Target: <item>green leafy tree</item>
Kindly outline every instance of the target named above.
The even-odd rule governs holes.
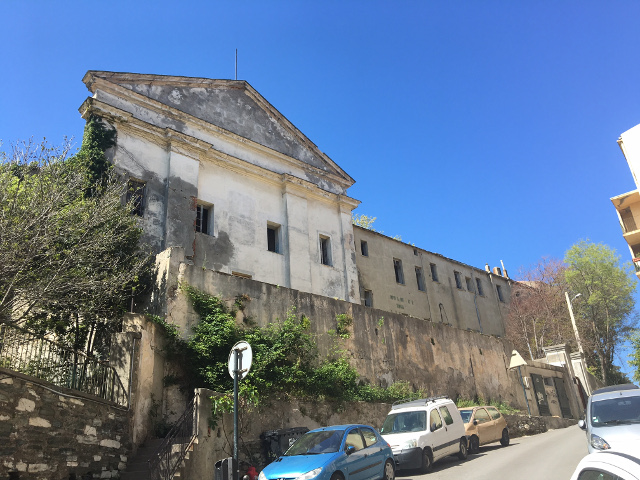
[[[633,380],[636,382],[640,382],[640,331],[636,330],[630,337],[631,349],[631,353],[629,356],[628,364],[634,369],[633,376]]]
[[[140,244],[141,230],[127,205],[122,204],[126,193],[126,184],[115,176],[103,157],[109,142],[91,139],[102,131],[98,124],[89,121],[83,144],[92,146],[87,150],[81,149],[76,157],[68,158],[69,142],[59,148],[27,142],[15,146],[9,154],[2,152],[0,162],[0,321],[27,325],[42,333],[54,333],[71,346],[91,352],[96,351],[107,341],[108,335],[118,327],[123,315],[146,289],[151,277],[151,256]]]
[[[570,290],[574,294],[580,294],[582,299],[573,303],[579,333],[588,363],[607,384],[617,380],[616,369],[613,364],[616,348],[632,330],[636,323],[634,312],[635,303],[634,296],[636,281],[630,270],[631,266],[621,265],[620,258],[612,248],[602,244],[596,244],[586,241],[580,241],[567,251],[564,259],[567,266],[565,277]]]

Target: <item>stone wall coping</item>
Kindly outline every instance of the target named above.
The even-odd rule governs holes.
[[[128,411],[128,408],[111,401],[103,399],[97,396],[69,388],[58,386],[44,380],[9,369],[0,367],[0,374],[4,374],[36,384],[54,393],[67,397],[79,398],[109,406],[119,410]]]

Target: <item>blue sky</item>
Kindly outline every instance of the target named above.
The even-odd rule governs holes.
[[[111,1],[107,2],[2,0],[0,4],[0,52],[3,69],[0,78],[0,136],[6,149],[17,140],[44,137],[58,145],[65,135],[80,140],[84,123],[76,110],[89,94],[81,80],[87,69],[234,79],[235,52],[238,48],[238,78],[246,80],[284,115],[357,181],[349,193],[363,203],[355,212],[377,217],[375,228],[410,243],[478,267],[499,265],[502,259],[511,275],[547,256],[562,258],[571,245],[583,238],[613,246],[627,262],[629,256],[610,197],[635,189],[630,171],[616,141],[620,134],[640,122],[640,1],[560,1],[556,2],[460,1],[261,1],[221,2]]]

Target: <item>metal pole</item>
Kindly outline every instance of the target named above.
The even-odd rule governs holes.
[[[581,357],[584,353],[580,339],[577,327],[575,320],[571,302],[568,292],[565,291],[565,295],[569,311],[572,324],[578,347]],[[579,295],[578,293],[574,299]]]
[[[232,480],[238,480],[238,444],[239,440],[238,429],[238,386],[239,364],[239,358],[241,354],[237,349],[234,352],[234,427],[234,435],[233,458],[232,467],[233,473]]]
[[[518,370],[522,387],[523,387],[523,391],[524,395],[528,410],[529,417],[531,417],[531,413],[529,404],[527,396],[526,391],[524,384],[523,379],[521,372],[521,368],[522,367],[518,366]]]

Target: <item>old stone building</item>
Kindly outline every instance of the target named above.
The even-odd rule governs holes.
[[[158,253],[172,247],[183,247],[186,260],[199,267],[294,290],[332,298],[499,336],[504,334],[503,312],[509,301],[510,281],[504,276],[487,272],[352,225],[351,212],[360,203],[346,194],[354,180],[338,166],[245,81],[239,81],[91,71],[82,79],[92,93],[80,109],[84,119],[95,115],[117,130],[117,145],[109,155],[116,167],[130,178],[130,194],[136,198],[147,240]]]

